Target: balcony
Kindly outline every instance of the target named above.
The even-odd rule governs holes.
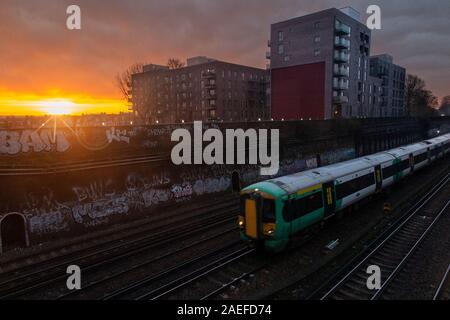
[[[347,39],[340,37],[335,37],[335,42],[334,40],[335,47],[339,48],[348,49],[350,46],[350,41]]]
[[[205,84],[205,88],[212,89],[216,88],[216,83],[214,82],[208,81],[210,82],[206,82]]]
[[[351,30],[350,31],[350,27],[344,24],[339,22],[340,21],[336,21],[335,26],[335,30],[337,34],[344,35],[349,35]]]
[[[341,77],[348,77],[349,75],[349,68],[347,67],[336,65],[334,67],[334,75]]]
[[[211,70],[208,70],[204,72],[203,71],[202,76],[204,78],[208,78],[206,79],[215,78],[216,76],[216,75],[215,71]]]
[[[270,51],[267,51],[266,54],[266,59],[270,60],[271,59],[271,55]]]
[[[349,101],[347,96],[341,95],[337,95],[339,96],[333,96],[333,103],[338,104],[348,103],[348,101]]]
[[[206,94],[207,99],[212,100],[216,99],[217,95],[217,93],[213,90],[208,90]]]
[[[349,85],[348,81],[344,81],[343,79],[335,78],[333,78],[333,88],[339,90],[348,90],[349,86]]]
[[[334,54],[334,60],[338,62],[343,62],[347,63],[349,60],[349,54],[344,52],[345,51],[335,51]]]

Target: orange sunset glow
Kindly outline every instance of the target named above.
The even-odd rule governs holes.
[[[47,114],[52,115],[77,115],[87,113],[113,113],[128,112],[128,105],[122,99],[98,98],[78,96],[59,97],[47,96],[42,96],[30,94],[20,94],[16,93],[12,94],[0,94],[0,115],[43,115]]]
[[[101,0],[78,0],[77,5],[81,7],[82,26],[80,30],[69,30],[66,26],[67,8],[72,2],[52,0],[0,0],[0,35],[2,42],[0,49],[0,115],[39,115],[51,113],[68,113],[72,114],[105,112],[109,113],[128,112],[129,108],[115,82],[116,76],[135,63],[166,64],[169,58],[177,58],[183,61],[187,58],[202,55],[229,62],[261,68],[266,66],[265,52],[271,23],[331,7],[330,1],[285,1],[283,6],[272,0],[226,1],[189,1],[181,0],[165,1],[151,0],[113,1],[107,5]],[[448,80],[450,76],[448,53],[450,43],[442,31],[448,29],[448,17],[442,1],[432,6],[424,2],[414,6],[394,4],[389,1],[383,1],[383,28],[375,32],[372,54],[388,52],[394,56],[398,64],[406,68],[408,73],[420,75],[435,95],[441,98],[448,94]],[[354,2],[353,6],[360,12],[366,13],[367,1]],[[432,24],[417,24],[416,15],[428,13],[423,20]]]

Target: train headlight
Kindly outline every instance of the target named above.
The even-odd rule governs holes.
[[[244,217],[240,216],[239,217],[238,224],[240,229],[244,229],[245,224],[244,221]]]
[[[275,224],[269,223],[271,224],[264,224],[263,231],[265,236],[270,236],[268,237],[274,236],[276,227],[275,228]]]

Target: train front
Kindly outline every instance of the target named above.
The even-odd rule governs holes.
[[[241,238],[257,246],[262,246],[271,251],[279,251],[283,249],[286,244],[286,231],[283,225],[283,220],[281,214],[282,201],[279,192],[273,192],[272,187],[260,183],[247,187],[241,192],[240,201],[239,223]]]

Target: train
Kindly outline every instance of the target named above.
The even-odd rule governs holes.
[[[439,158],[444,157],[450,152],[450,134],[446,134],[431,139],[358,158],[293,174],[275,178],[250,185],[240,191],[240,208],[238,221],[241,239],[258,245],[269,251],[278,252],[286,248],[290,242],[293,236],[314,225],[324,221],[367,198],[389,187],[404,178],[429,165]]]

